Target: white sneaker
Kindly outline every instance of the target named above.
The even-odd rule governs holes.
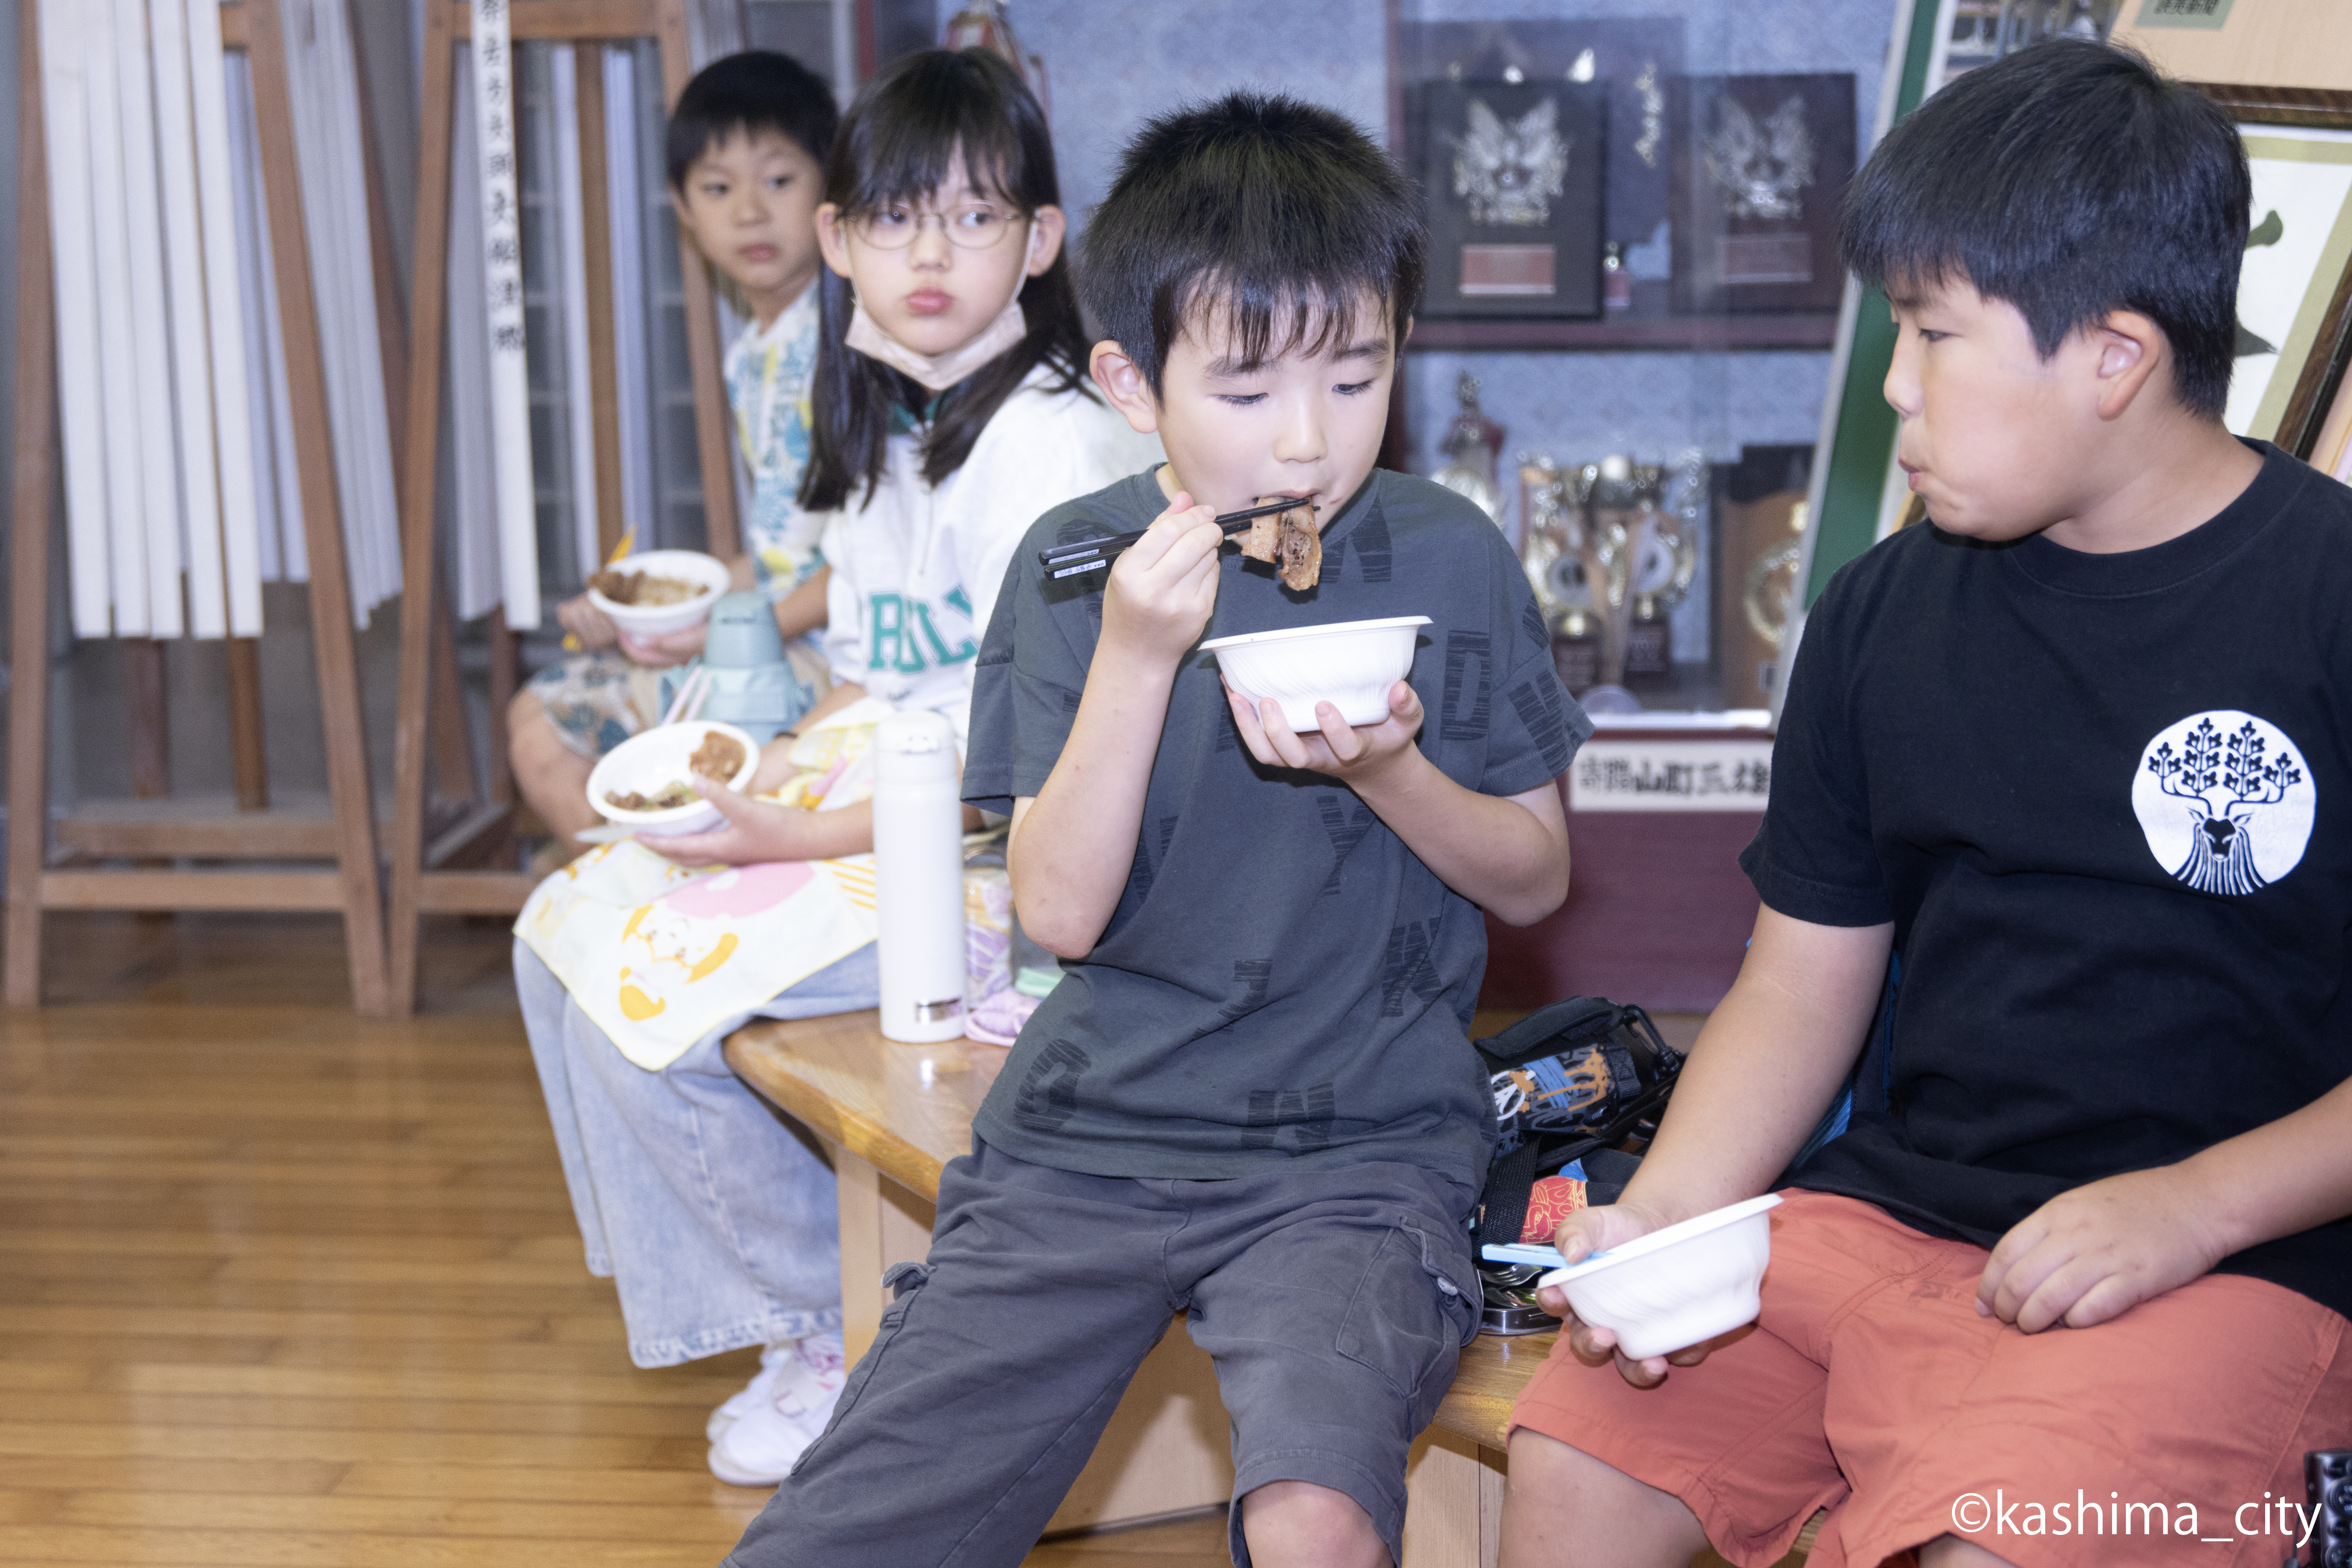
[[[779,1484],[830,1422],[847,1377],[838,1332],[802,1341],[791,1356],[779,1359],[783,1368],[770,1396],[739,1416],[714,1439],[708,1454],[709,1468],[719,1479],[738,1486],[773,1486]]]
[[[728,1428],[745,1415],[772,1398],[776,1384],[792,1364],[797,1342],[788,1340],[772,1342],[762,1350],[760,1370],[747,1385],[714,1409],[706,1423],[706,1438],[715,1443]]]

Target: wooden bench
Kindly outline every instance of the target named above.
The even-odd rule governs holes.
[[[1005,1060],[1005,1050],[961,1040],[910,1046],[883,1039],[871,1011],[790,1022],[757,1022],[729,1037],[725,1056],[738,1075],[827,1144],[838,1183],[845,1348],[853,1363],[872,1344],[886,1301],[877,1281],[887,1264],[926,1255],[942,1165],[971,1148],[971,1121]],[[1191,1344],[1180,1321],[1139,1372],[1094,1457],[1047,1528],[1050,1531],[1119,1523],[1222,1503],[1232,1496],[1229,1429],[1208,1358]],[[1404,1568],[1491,1568],[1496,1562],[1508,1414],[1515,1397],[1553,1347],[1554,1334],[1508,1339],[1483,1335],[1464,1351],[1455,1380],[1409,1459]]]

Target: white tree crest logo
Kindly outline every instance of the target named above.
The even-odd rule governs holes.
[[[2315,795],[2304,757],[2283,731],[2258,717],[2234,710],[2211,710],[2179,721],[2157,736],[2146,749],[2133,784],[2133,805],[2154,857],[2178,881],[2200,892],[2225,895],[2251,894],[2284,877],[2301,861],[2315,815]]]

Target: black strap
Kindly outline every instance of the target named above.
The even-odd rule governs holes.
[[[1539,1154],[1538,1141],[1529,1138],[1514,1150],[1491,1162],[1481,1202],[1480,1218],[1474,1236],[1477,1243],[1509,1245],[1521,1239]]]

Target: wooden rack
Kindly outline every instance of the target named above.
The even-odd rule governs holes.
[[[261,750],[257,651],[252,639],[229,639],[230,714],[238,786],[235,802],[168,799],[161,644],[129,638],[135,800],[91,805],[59,825],[60,857],[52,859],[47,837],[50,549],[57,437],[55,307],[37,0],[21,0],[20,27],[17,345],[11,572],[15,684],[11,699],[5,983],[10,1005],[39,1004],[44,914],[53,909],[317,910],[342,914],[354,1002],[362,1013],[388,1008],[381,897],[348,584],[318,323],[292,127],[286,43],[276,3],[223,5],[223,44],[249,55],[292,419],[299,497],[310,569],[309,597],[330,787],[327,800],[269,803]],[[332,870],[97,868],[88,861],[119,858],[333,861]],[[379,222],[375,264],[379,310],[398,308]],[[461,740],[444,712],[435,727]],[[387,382],[401,373],[388,356]]]
[[[652,38],[659,49],[665,98],[673,104],[692,71],[684,0],[509,0],[510,40],[572,43],[581,52],[577,69],[592,402],[601,553],[608,553],[623,527],[601,49],[607,45]],[[435,483],[441,406],[452,155],[453,49],[471,38],[468,0],[427,0],[422,70],[422,109],[402,499],[404,582],[433,582],[436,571]],[[419,918],[429,912],[509,914],[519,911],[537,879],[516,871],[434,869],[426,865],[425,814],[428,714],[454,681],[454,667],[435,668],[431,601],[414,593],[404,598],[393,819],[387,994],[391,1009],[405,1015],[415,1005]],[[710,550],[730,559],[739,549],[731,457],[713,296],[702,261],[681,234],[681,266],[699,465]],[[503,765],[505,704],[512,690],[513,643],[499,619],[493,624],[492,726],[496,804],[502,813],[512,794]]]

